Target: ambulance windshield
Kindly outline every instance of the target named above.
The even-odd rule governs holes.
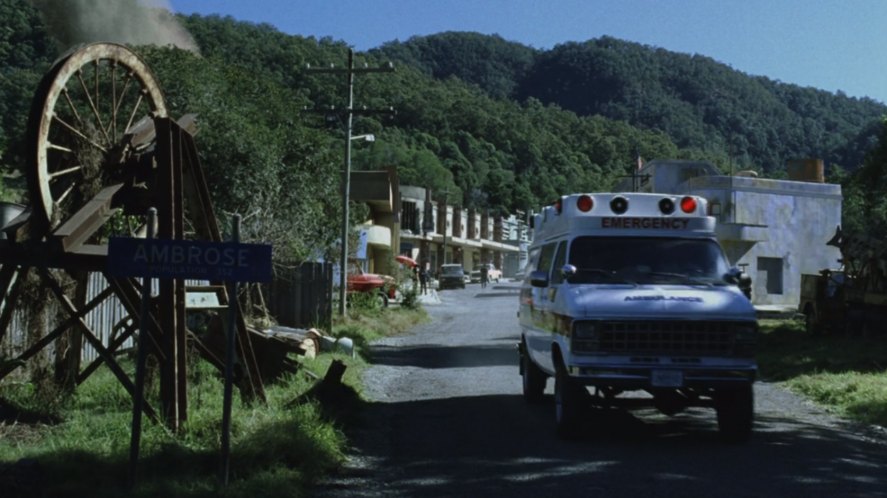
[[[686,284],[724,284],[724,276],[728,271],[728,264],[719,245],[715,241],[707,239],[657,238],[643,237],[613,237],[585,236],[574,239],[570,247],[568,262],[577,268],[577,272],[569,279],[569,283],[607,283],[628,281],[639,284],[664,283]]]

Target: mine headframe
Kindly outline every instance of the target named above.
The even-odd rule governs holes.
[[[114,357],[125,341],[134,335],[141,323],[149,324],[151,352],[159,364],[160,411],[147,407],[147,415],[159,417],[175,429],[187,416],[187,352],[191,344],[221,370],[224,357],[211,341],[200,340],[188,330],[186,316],[189,287],[183,279],[160,279],[147,316],[140,316],[141,285],[137,279],[116,277],[107,273],[109,235],[145,237],[148,207],[157,208],[156,236],[160,239],[221,241],[221,235],[193,138],[196,128],[193,116],[170,119],[158,82],[143,60],[121,44],[95,43],[75,48],[56,61],[37,88],[29,117],[27,177],[30,205],[5,227],[6,240],[0,240],[0,343],[5,338],[15,315],[28,312],[27,287],[32,284],[49,291],[57,310],[39,329],[40,338],[5,365],[12,365],[0,372],[0,379],[56,341],[64,341],[65,365],[74,385],[80,383],[101,364],[106,364],[132,395],[134,384]],[[237,313],[238,385],[244,398],[264,400],[264,391],[250,335],[241,313]],[[119,300],[129,316],[120,325],[122,332],[109,344],[101,341],[83,318],[112,296]],[[110,286],[93,298],[86,299],[87,276],[91,272],[102,272]],[[213,282],[199,290],[217,293],[219,306],[238,306],[237,296],[228,296],[221,282]],[[80,365],[80,349],[85,341],[98,352],[99,358],[90,365]]]

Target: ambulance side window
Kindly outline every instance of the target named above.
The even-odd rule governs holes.
[[[549,274],[549,278],[551,277],[550,270],[556,244],[553,243],[543,246],[540,256],[538,264],[536,270],[543,271]]]
[[[561,270],[565,263],[566,259],[566,242],[564,241],[559,244],[554,260],[553,267],[550,276],[550,284],[561,284],[564,280],[563,274]]]
[[[530,249],[529,252],[527,264],[525,270],[528,278],[530,273],[536,269],[539,256],[541,249],[537,247],[536,248]]]

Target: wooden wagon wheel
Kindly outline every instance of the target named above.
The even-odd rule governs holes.
[[[32,220],[51,229],[102,188],[125,177],[129,159],[147,147],[124,137],[138,124],[153,126],[150,119],[155,116],[166,117],[167,110],[158,83],[147,65],[134,53],[122,45],[107,43],[95,43],[79,47],[60,58],[43,78],[33,100],[28,129],[30,133],[28,183],[32,209]]]

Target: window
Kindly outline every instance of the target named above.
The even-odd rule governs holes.
[[[563,282],[564,278],[561,270],[565,264],[566,256],[566,242],[561,242],[558,247],[553,266],[550,281],[551,284],[559,284]]]
[[[403,201],[402,204],[402,219],[401,224],[402,228],[412,231],[414,233],[419,233],[420,228],[419,219],[419,210],[415,202]]]
[[[783,294],[783,258],[758,257],[757,266],[758,282],[763,282],[767,293],[770,294]]]
[[[724,274],[728,271],[727,262],[719,245],[713,240],[697,238],[611,237],[582,236],[573,240],[570,248],[569,263],[577,267],[577,275],[570,279],[571,283],[604,283],[616,281],[626,281],[636,283],[722,283]]]
[[[527,275],[536,269],[536,263],[538,262],[538,258],[541,250],[537,247],[530,250],[527,261],[525,271]]]
[[[537,270],[546,272],[550,274],[550,269],[552,261],[554,255],[555,243],[550,243],[543,247],[540,256],[538,265]]]

